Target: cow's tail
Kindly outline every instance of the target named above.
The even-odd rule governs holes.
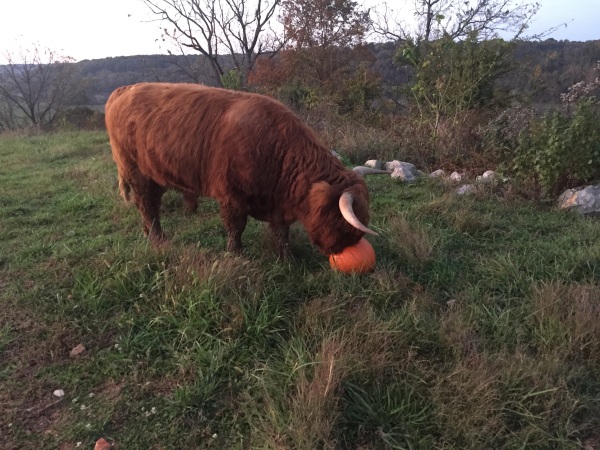
[[[131,200],[131,187],[129,183],[124,179],[120,173],[118,175],[118,181],[120,193],[123,198],[126,202],[130,202]]]

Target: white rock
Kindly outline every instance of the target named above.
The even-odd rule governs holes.
[[[452,181],[461,181],[463,177],[461,174],[455,171],[455,172],[452,173],[449,178]]]
[[[330,150],[331,154],[340,160],[342,159],[340,155],[334,150]]]
[[[382,170],[384,169],[384,165],[382,161],[374,159],[373,160],[369,160],[364,163],[364,166],[380,170]]]
[[[392,171],[397,168],[402,167],[406,170],[410,171],[414,175],[416,176],[416,168],[413,164],[405,162],[402,162],[398,160],[394,160],[389,162],[385,163],[385,169],[388,170],[392,170]]]
[[[392,179],[393,178],[398,178],[406,182],[413,182],[416,180],[415,175],[411,171],[404,167],[396,167],[398,168],[394,168],[391,174]]]
[[[393,160],[385,163],[385,169],[388,170],[393,170],[401,165],[401,162],[397,160]]]
[[[476,177],[476,182],[483,183],[490,183],[496,180],[496,175],[494,171],[490,170],[488,170],[481,175]]]
[[[442,177],[442,178],[446,176],[445,170],[439,169],[437,170],[436,170],[429,175],[432,178],[437,178]]]
[[[493,170],[489,170],[485,172],[484,172],[482,176],[483,179],[491,179],[495,178],[495,173]]]
[[[573,209],[582,214],[587,215],[587,214],[594,215],[600,214],[600,185],[589,186],[573,189],[569,189],[561,194],[558,200],[558,207],[561,209]]]
[[[476,188],[474,185],[470,184],[460,186],[457,190],[456,188],[456,194],[459,195],[472,194],[476,192]]]
[[[64,390],[60,389],[58,389],[53,392],[53,395],[59,398],[60,398],[64,397],[65,393]]]

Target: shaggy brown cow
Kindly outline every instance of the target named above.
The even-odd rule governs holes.
[[[165,239],[159,220],[161,198],[167,187],[182,191],[188,207],[193,207],[197,196],[207,196],[216,199],[220,206],[220,213],[228,235],[227,250],[238,251],[242,248],[241,237],[249,216],[268,222],[276,238],[279,256],[287,256],[289,226],[297,220],[303,224],[311,240],[326,256],[358,242],[365,233],[374,233],[366,227],[369,219],[367,187],[360,172],[349,170],[319,141],[314,132],[283,104],[266,96],[189,84],[143,83],[116,89],[106,103],[106,124],[118,173],[120,191],[125,200],[133,200],[141,214],[145,232],[152,240]]]

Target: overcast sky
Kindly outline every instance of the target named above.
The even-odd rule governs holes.
[[[19,47],[27,48],[36,42],[63,55],[72,57],[77,60],[129,55],[166,53],[157,41],[159,37],[159,23],[151,20],[148,10],[142,0],[102,0],[98,1],[80,0],[1,0],[0,15],[0,55]],[[543,5],[528,30],[532,33],[537,33],[563,23],[568,23],[549,36],[558,40],[584,41],[600,39],[600,0],[537,0]],[[412,4],[412,0],[389,0],[389,4]],[[369,5],[376,4],[377,0],[368,0]]]

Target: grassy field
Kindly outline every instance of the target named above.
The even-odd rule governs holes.
[[[0,443],[2,449],[89,448],[102,436],[121,449],[553,449],[600,448],[600,222],[544,207],[521,203],[507,195],[453,197],[443,186],[425,180],[407,187],[389,178],[370,178],[372,225],[382,236],[369,238],[379,257],[375,272],[364,276],[339,275],[329,269],[327,260],[311,247],[302,228],[292,230],[294,262],[278,262],[267,228],[252,220],[243,238],[247,248],[243,257],[227,255],[216,203],[206,199],[194,215],[184,213],[181,196],[171,191],[164,197],[163,224],[173,242],[155,249],[142,236],[138,213],[118,196],[115,171],[106,135],[100,131],[25,137],[0,137]],[[71,359],[69,351],[81,343],[87,351]],[[55,389],[64,389],[63,398],[52,396]]]

